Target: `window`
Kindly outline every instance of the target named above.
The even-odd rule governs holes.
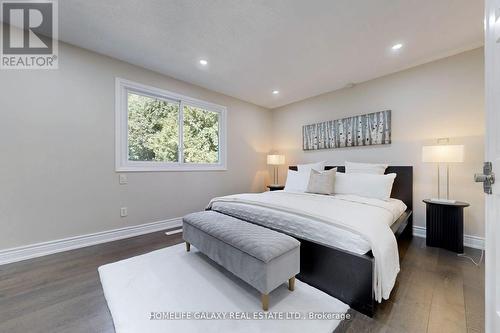
[[[226,109],[221,106],[205,102],[170,92],[120,79],[116,79],[116,171],[125,171],[226,170],[225,138]]]

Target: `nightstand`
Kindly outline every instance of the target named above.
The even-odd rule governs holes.
[[[464,208],[469,206],[469,204],[464,202],[447,203],[432,201],[428,199],[422,201],[426,204],[426,242],[427,246],[438,247],[459,253],[463,253],[463,212]]]
[[[283,190],[286,187],[283,185],[268,185],[267,188],[268,188],[270,192],[271,191]]]

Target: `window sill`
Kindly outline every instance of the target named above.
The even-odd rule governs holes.
[[[121,166],[116,168],[115,172],[198,172],[221,171],[227,171],[227,167],[224,165],[172,165],[170,166]]]

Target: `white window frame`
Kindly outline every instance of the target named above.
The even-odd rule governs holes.
[[[165,90],[145,85],[120,78],[116,78],[115,83],[115,167],[117,172],[150,172],[173,171],[214,171],[227,170],[226,162],[227,156],[226,134],[227,132],[226,123],[227,111],[226,107],[193,98]],[[130,161],[128,157],[128,92],[135,92],[139,94],[153,97],[162,100],[179,102],[179,162],[143,161]],[[183,108],[184,104],[203,109],[212,112],[217,112],[219,115],[219,148],[218,150],[219,158],[219,163],[183,163]]]

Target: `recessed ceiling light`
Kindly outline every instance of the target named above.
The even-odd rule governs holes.
[[[273,89],[272,94],[275,95],[279,94],[279,91],[278,90],[274,90]]]
[[[204,66],[206,66],[208,63],[208,61],[204,59],[200,59],[202,60],[199,60],[199,63]]]
[[[403,46],[403,44],[399,43],[397,44],[396,44],[392,46],[392,50],[398,50],[402,48]]]

